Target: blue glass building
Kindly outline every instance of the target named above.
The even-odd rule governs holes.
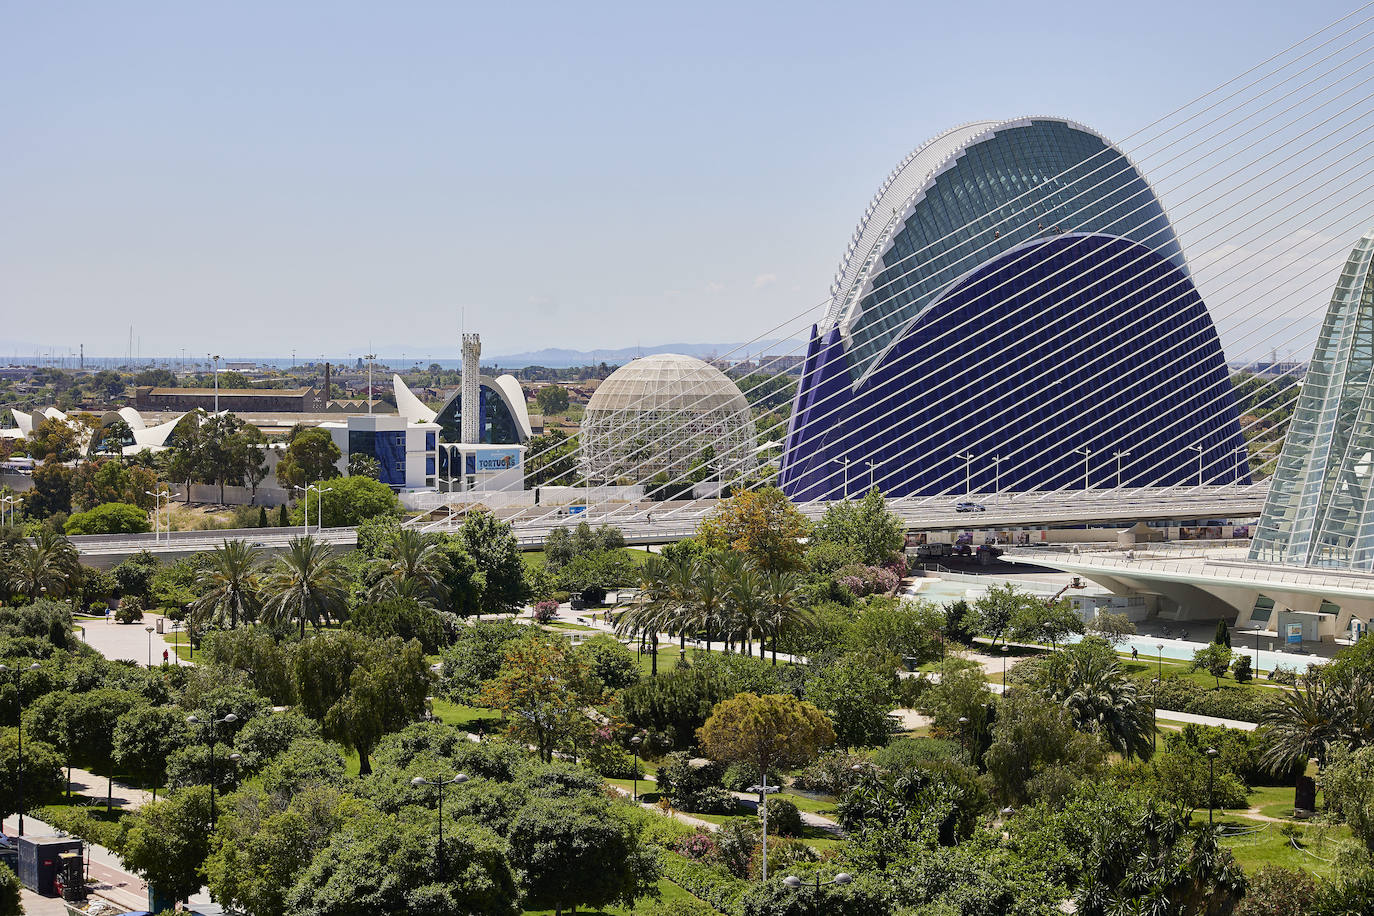
[[[893,496],[1010,490],[1248,482],[1248,467],[1221,347],[1166,213],[1145,179],[1123,153],[1090,129],[1062,119],[1034,118],[1003,122],[979,122],[949,131],[918,148],[887,178],[854,234],[834,284],[829,313],[813,330],[782,459],[781,486],[794,499],[841,498],[876,486]]]

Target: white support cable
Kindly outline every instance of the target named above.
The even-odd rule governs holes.
[[[833,477],[839,473],[838,472],[831,472],[831,477]],[[1298,154],[1290,154],[1290,158],[1294,158]],[[1275,184],[1277,182],[1275,181],[1271,181],[1271,184]],[[1309,144],[1309,147],[1314,146],[1316,145],[1314,144]],[[1161,227],[1160,231],[1165,231]],[[1230,221],[1235,223],[1235,220]],[[1371,96],[1371,98],[1374,98],[1374,96]],[[1333,115],[1333,118],[1337,116]],[[1193,196],[1197,196],[1199,195],[1195,195]],[[909,368],[911,367],[906,367]]]
[[[1317,47],[1322,47],[1336,40],[1336,38],[1343,37],[1343,36],[1348,34],[1358,28],[1358,25],[1349,29],[1345,32],[1341,33],[1341,35],[1331,39],[1330,39]],[[1328,60],[1332,57],[1333,57],[1341,51],[1353,45],[1356,42],[1352,42],[1352,43],[1346,45],[1337,51],[1330,54],[1325,58],[1322,59],[1324,60]],[[1028,189],[1028,190],[1021,195],[1021,196],[1025,196],[1034,193],[1039,187],[1043,187],[1043,183],[1041,186],[1037,186],[1037,188]],[[1301,71],[1298,72],[1300,73],[1305,72],[1310,69],[1314,66],[1316,66],[1316,64],[1310,64],[1309,66],[1305,68]],[[1102,153],[1096,154],[1093,155],[1101,155],[1112,151],[1110,147],[1103,150]],[[1280,52],[1280,53],[1270,58],[1270,60],[1272,60],[1276,59],[1286,52]],[[1244,91],[1243,90],[1239,90],[1227,98],[1232,98],[1236,95],[1238,95],[1240,91]],[[756,338],[755,341],[751,341],[750,344],[747,344],[741,346],[746,347],[762,338]],[[1215,103],[1207,109],[1204,109],[1204,111],[1209,110],[1217,106],[1215,105],[1220,103]],[[1263,66],[1263,64],[1259,65],[1246,72],[1253,72],[1253,70],[1258,69],[1259,66]],[[1289,47],[1291,48],[1296,47],[1302,44],[1304,42],[1299,42],[1294,45]],[[1159,123],[1166,119],[1170,116],[1166,116],[1166,117],[1155,122],[1153,123]],[[1135,135],[1142,132],[1145,129],[1142,129],[1142,131],[1138,131],[1134,134],[1130,135],[1132,136],[1136,136]],[[1345,17],[1343,17],[1342,20],[1337,20],[1337,22],[1343,21],[1344,19],[1349,18],[1351,17],[1349,16]],[[915,252],[912,256],[908,256],[908,259],[915,256],[915,254],[919,254],[919,252]],[[1157,136],[1162,136],[1167,134],[1168,131],[1166,131]],[[1236,81],[1234,79],[1225,84],[1222,86],[1229,85],[1231,81],[1232,82]],[[1074,168],[1080,167],[1081,163],[1074,165]],[[803,314],[809,315],[811,311],[809,308],[806,313]],[[1367,20],[1363,20],[1359,25],[1361,25],[1365,22],[1369,21],[1368,18]],[[1199,98],[1205,98],[1207,94],[1211,93],[1208,93],[1201,96]],[[1170,130],[1177,129],[1175,128],[1182,125],[1178,125],[1174,128],[1170,128]],[[777,326],[779,328],[784,327],[781,324]],[[1259,82],[1268,77],[1266,76],[1267,77],[1263,77],[1260,81],[1255,82]],[[1215,120],[1214,118],[1213,122],[1208,122],[1211,123],[1215,123],[1216,118]],[[1242,106],[1237,106],[1237,110],[1240,107],[1244,107]],[[1293,91],[1290,91],[1289,95],[1291,95]],[[1250,102],[1245,103],[1250,105]],[[1090,159],[1084,161],[1090,161],[1091,157],[1090,158]],[[1316,33],[1314,34],[1320,34],[1320,32]],[[1304,39],[1304,41],[1308,40],[1309,39]],[[1176,111],[1179,110],[1183,110],[1181,109],[1177,109]],[[1370,4],[1366,4],[1367,7]],[[1354,13],[1353,13],[1349,15],[1354,15]],[[1374,19],[1374,16],[1370,18]],[[1330,26],[1326,27],[1330,29]],[[1357,13],[1358,11],[1359,10],[1355,11]],[[1270,90],[1265,90],[1268,91],[1272,91]],[[771,333],[769,332],[764,332],[767,333]],[[1188,104],[1192,104],[1194,103],[1190,103]],[[776,328],[775,329],[772,330],[776,330]],[[1364,37],[1363,35],[1362,38]],[[1147,183],[1148,185],[1148,180]],[[1009,216],[1008,219],[1010,218]]]

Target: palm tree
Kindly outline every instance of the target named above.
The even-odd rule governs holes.
[[[261,559],[258,549],[240,539],[226,540],[209,555],[209,565],[198,577],[198,583],[205,591],[190,606],[193,626],[204,628],[213,622],[223,623],[227,619],[229,628],[235,628],[241,620],[250,620],[255,617],[259,606],[259,575],[261,568]]]
[[[1068,659],[1059,676],[1046,685],[1049,696],[1068,710],[1078,730],[1095,733],[1114,749],[1127,756],[1146,755],[1150,746],[1149,737],[1152,727],[1152,712],[1139,693],[1136,683],[1127,676],[1117,660],[1098,652],[1079,652]]]
[[[31,542],[21,542],[12,551],[8,573],[10,590],[34,600],[45,595],[59,597],[66,594],[79,566],[76,550],[65,536],[46,528],[41,528]]]
[[[269,596],[262,609],[265,622],[276,623],[298,619],[302,639],[307,619],[316,627],[342,617],[347,605],[347,576],[329,544],[314,540],[311,535],[291,539],[286,553],[279,558],[275,567],[263,581],[264,592]]]
[[[443,581],[448,564],[435,538],[413,529],[401,529],[385,545],[379,558],[373,562],[374,569],[381,570],[382,576],[370,590],[370,597],[410,597],[431,607],[443,602],[447,591]]]
[[[680,642],[679,659],[685,658],[685,641],[688,632],[696,628],[695,600],[697,585],[695,580],[696,564],[686,557],[679,557],[666,562],[666,597],[668,606],[666,610],[667,631],[678,636]]]
[[[1320,681],[1311,680],[1300,690],[1284,691],[1281,702],[1262,716],[1262,733],[1267,739],[1267,745],[1260,762],[1274,774],[1288,773],[1316,758],[1320,767],[1324,765],[1329,745],[1341,736],[1342,690],[1324,685]]]
[[[657,657],[658,635],[670,621],[673,604],[669,582],[670,569],[662,558],[656,555],[649,557],[639,569],[639,591],[634,606],[617,617],[615,631],[619,636],[632,635],[642,642],[647,635],[651,644],[651,676],[657,676]]]
[[[738,639],[742,651],[746,654],[751,654],[753,636],[761,634],[765,624],[765,609],[761,598],[762,578],[755,568],[741,555],[735,554],[723,561],[722,568],[726,578],[726,596],[730,619],[729,632],[731,639]]]
[[[782,633],[803,624],[809,620],[809,615],[801,605],[802,594],[801,580],[797,573],[790,571],[775,571],[764,576],[763,604],[766,611],[766,624],[772,656],[772,664],[776,664],[778,639]]]
[[[700,629],[704,635],[706,652],[710,652],[713,637],[721,626],[725,600],[724,580],[715,561],[709,557],[703,557],[692,563],[692,578],[694,585],[688,614],[693,627]]]

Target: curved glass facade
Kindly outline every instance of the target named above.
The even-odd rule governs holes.
[[[479,424],[479,442],[485,444],[519,444],[521,440],[518,424],[500,393],[485,383],[479,386],[480,419]],[[433,422],[440,424],[443,442],[462,442],[461,430],[462,424],[461,398],[456,392],[441,409]]]
[[[1372,230],[1353,248],[1336,285],[1290,425],[1251,550],[1251,559],[1300,565],[1374,570],[1374,234]]]
[[[790,498],[805,500],[853,497],[876,485],[886,496],[908,496],[1033,490],[1249,483],[1247,460],[1222,349],[1205,306],[1187,274],[1161,255],[1129,240],[1103,235],[1065,235],[1026,243],[967,275],[899,337],[858,387],[849,385],[847,355],[837,328],[813,340],[785,452],[780,484]]]
[[[1154,249],[1186,273],[1183,255],[1167,216],[1146,180],[1122,153],[1096,133],[1061,120],[1045,118],[1000,123],[949,154],[908,200],[881,199],[876,206],[892,208],[891,225],[874,249],[851,254],[869,261],[836,309],[849,360],[852,381],[858,382],[910,321],[930,305],[956,278],[1031,239],[1067,232],[1100,233],[1127,238]]]

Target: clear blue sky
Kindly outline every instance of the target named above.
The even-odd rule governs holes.
[[[959,121],[1034,113],[1068,115],[1118,139],[1353,8],[1356,2],[999,2],[978,3],[514,3],[6,3],[0,6],[0,207],[0,357],[25,344],[123,354],[131,323],[145,353],[362,354],[370,344],[384,353],[454,358],[463,311],[491,354],[549,346],[586,348],[747,339],[823,300],[854,223],[884,175],[917,143]]]

